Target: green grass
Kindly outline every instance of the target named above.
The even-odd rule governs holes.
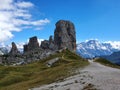
[[[51,56],[43,60],[29,64],[20,66],[0,66],[0,90],[28,90],[30,88],[46,84],[49,84],[53,82],[60,81],[69,76],[73,75],[76,70],[76,69],[85,67],[86,66],[89,64],[87,60],[85,60],[77,55],[73,53],[68,50],[64,50],[63,52],[55,54],[56,55],[51,55]],[[57,62],[51,67],[50,68],[46,66],[46,62],[51,59],[58,57],[61,59]]]
[[[120,70],[120,66],[117,65],[112,63],[109,61],[103,58],[99,58],[94,61],[97,62],[98,62],[106,66],[112,67],[115,68],[119,68]]]

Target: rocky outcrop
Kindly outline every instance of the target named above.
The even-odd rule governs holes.
[[[7,64],[13,64],[14,63],[21,62],[23,59],[22,55],[18,49],[15,43],[13,41],[12,43],[12,47],[9,53],[8,54],[4,54],[2,57],[2,63]]]
[[[12,47],[9,53],[9,55],[17,55],[21,53],[19,52],[17,47],[15,43],[13,41],[12,43]]]
[[[33,36],[35,37],[31,37],[29,40],[29,43],[25,45],[24,46],[24,52],[27,52],[32,50],[37,49],[39,48],[39,44],[36,36]]]
[[[53,36],[51,36],[50,35],[49,40],[45,40],[41,42],[41,46],[39,46],[43,49],[49,49],[54,51],[55,49],[56,51],[56,45],[55,47]]]
[[[61,49],[65,48],[65,47],[72,51],[75,51],[76,49],[76,34],[74,24],[72,22],[63,20],[61,20],[56,23],[56,28],[54,34],[54,39],[55,47],[56,45],[58,50]]]
[[[54,33],[54,40],[52,36],[49,37],[49,40],[46,40],[42,41],[41,46],[39,46],[43,49],[46,49],[55,50],[53,51],[62,49],[67,48],[72,51],[76,51],[76,34],[74,24],[72,22],[63,20],[61,20],[56,23],[56,27]]]
[[[41,46],[39,46],[43,49],[49,49],[49,41],[47,40],[45,40],[41,42]]]
[[[46,40],[42,41],[40,47],[36,36],[30,38],[28,44],[26,44],[24,45],[24,49],[23,54],[20,54],[20,53],[17,48],[17,47],[13,41],[12,46],[10,53],[9,54],[9,55],[4,57],[5,59],[4,58],[5,63],[9,63],[9,64],[13,63],[17,63],[20,64],[24,62],[28,63],[31,62],[37,61],[45,58],[57,52],[57,51],[61,52],[61,50],[63,50],[67,48],[68,49],[72,51],[76,51],[76,34],[74,24],[72,22],[63,20],[61,20],[56,23],[56,27],[54,33],[54,37],[52,36],[49,37],[49,40]],[[59,59],[54,59],[56,60],[52,60],[53,63],[57,61]],[[47,63],[50,64],[52,63]]]
[[[50,50],[49,45],[49,41],[47,40],[45,40],[41,42],[41,46],[39,46],[39,44],[36,35],[35,37],[31,37],[29,40],[29,43],[25,45],[24,46],[24,54],[23,55],[25,62],[29,63],[32,62],[40,60],[49,56],[49,55],[54,53],[54,51]],[[51,40],[50,40],[51,42],[53,41]]]
[[[24,51],[23,49],[24,52],[28,52],[28,45],[26,44],[22,47],[24,47]]]
[[[50,36],[49,39],[49,49],[52,50],[56,50],[56,48],[54,44],[54,41],[53,36]]]

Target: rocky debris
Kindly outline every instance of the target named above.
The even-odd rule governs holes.
[[[26,62],[22,61],[19,62],[15,63],[14,62],[13,66],[22,65],[28,64]]]
[[[47,49],[45,50],[41,48],[38,48],[38,49],[27,52],[23,54],[24,58],[24,61],[27,63],[29,63],[41,60],[46,58],[51,55],[55,53],[54,51]]]
[[[61,59],[57,58],[59,57],[52,59],[47,62],[46,64],[49,68],[50,67],[55,63]]]
[[[15,43],[13,41],[12,43],[12,47],[9,53],[9,55],[14,55],[12,56],[17,55],[21,53],[19,52],[17,47]]]
[[[72,22],[63,20],[61,20],[56,23],[56,28],[54,32],[54,42],[58,49],[61,49],[66,47],[67,48],[72,51],[75,51],[76,49],[76,34],[74,24]]]
[[[29,39],[29,43],[25,45],[24,46],[24,52],[26,52],[39,48],[39,44],[36,36],[33,36],[35,37],[32,37]]]

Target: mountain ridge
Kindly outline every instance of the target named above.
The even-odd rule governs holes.
[[[100,57],[104,58],[113,63],[116,64],[120,65],[120,51],[116,52],[114,52],[110,55],[102,56]]]
[[[118,43],[112,44],[115,42],[111,43],[113,42],[100,42],[97,40],[87,40],[89,41],[82,42],[78,44],[77,45],[77,52],[76,50],[77,53],[85,58],[92,58],[98,56],[109,55],[113,53],[114,52],[120,51],[120,43]]]

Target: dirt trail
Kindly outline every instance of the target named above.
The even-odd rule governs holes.
[[[78,74],[65,79],[63,82],[57,82],[47,85],[42,86],[37,88],[33,88],[32,90],[120,90],[120,69],[117,69],[105,66],[98,63],[94,62],[92,60],[88,62],[90,62],[90,65],[86,67],[82,70],[78,70]]]

